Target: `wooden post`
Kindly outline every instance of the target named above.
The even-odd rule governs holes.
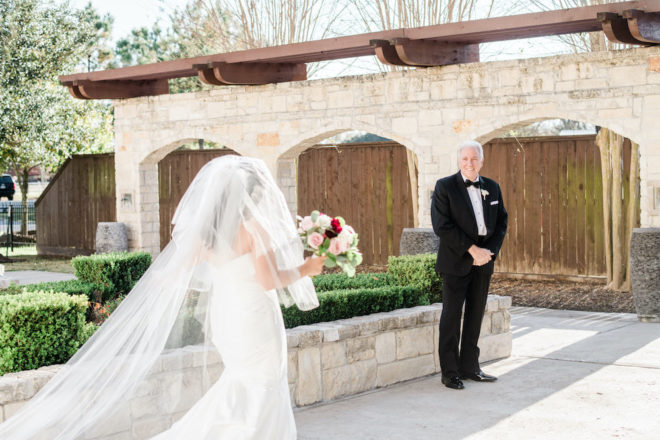
[[[639,145],[631,141],[631,153],[629,179],[629,198],[626,227],[625,242],[625,275],[622,289],[630,291],[631,287],[630,264],[630,245],[633,229],[639,226],[640,213],[639,180]]]
[[[611,208],[612,210],[612,224],[611,228],[612,234],[612,287],[616,289],[622,289],[625,267],[623,237],[624,233],[623,220],[623,215],[622,173],[623,169],[622,164],[622,157],[623,137],[609,130],[611,161],[612,183]]]
[[[612,252],[611,229],[611,196],[612,176],[610,162],[610,147],[609,130],[601,127],[596,138],[596,143],[599,148],[601,157],[601,165],[603,185],[603,209],[605,248],[605,253],[607,276],[608,283],[612,281]]]

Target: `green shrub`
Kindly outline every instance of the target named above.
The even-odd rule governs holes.
[[[330,274],[320,275],[313,277],[313,281],[316,288],[317,292],[337,290],[374,288],[386,286],[390,284],[388,274],[386,273],[369,273],[357,274],[353,277],[349,277],[343,273],[334,273]]]
[[[44,291],[63,292],[72,295],[84,295],[92,302],[101,302],[104,296],[108,296],[107,289],[104,285],[100,284],[87,282],[79,280],[68,280],[66,281],[46,282],[34,284],[30,284],[22,286],[23,290],[32,292],[37,291]]]
[[[148,268],[151,263],[151,255],[146,252],[114,253],[74,257],[72,261],[76,276],[79,280],[91,283],[104,285],[105,289],[103,302],[128,293]]]
[[[66,362],[95,330],[94,325],[85,323],[85,312],[87,308],[87,299],[83,296],[72,296],[65,293],[39,292],[28,292],[17,295],[8,295],[0,296],[0,375],[10,372],[36,368],[47,365]]]
[[[394,285],[407,286],[415,286],[428,293],[430,302],[435,303],[442,302],[442,279],[435,271],[435,264],[436,258],[435,254],[425,254],[393,257],[389,257],[388,264],[388,271],[390,283]]]
[[[14,295],[18,294],[23,293],[23,286],[15,282],[12,282],[8,287],[4,289],[0,289],[0,295]]]
[[[295,306],[288,308],[281,307],[286,328],[291,328],[297,326],[367,315],[374,313],[391,311],[397,309],[429,304],[428,295],[417,287],[399,286],[388,286],[368,289],[338,290],[318,293],[320,307],[309,311],[301,311]]]

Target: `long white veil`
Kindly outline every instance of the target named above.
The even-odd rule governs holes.
[[[0,425],[0,439],[22,440],[41,439],[53,440],[123,438],[148,438],[166,429],[192,406],[217,379],[222,371],[221,357],[211,342],[208,306],[213,283],[223,282],[214,275],[226,264],[241,256],[242,249],[251,248],[268,262],[266,277],[274,283],[281,301],[288,306],[295,303],[304,310],[316,307],[318,303],[312,281],[307,277],[300,279],[296,269],[303,261],[303,249],[283,195],[262,160],[233,156],[223,156],[208,163],[200,170],[179,204],[173,220],[172,240],[112,315],[35,397],[19,412]]]

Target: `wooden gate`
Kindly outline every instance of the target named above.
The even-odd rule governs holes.
[[[363,254],[365,264],[385,265],[389,255],[398,255],[400,238],[403,228],[415,226],[417,187],[417,173],[413,154],[403,146],[394,142],[343,144],[336,146],[317,146],[304,151],[298,158],[298,215],[307,215],[315,209],[333,216],[341,216],[359,233],[359,247]]]
[[[194,150],[177,150],[172,152],[160,161],[158,165],[159,175],[159,199],[160,233],[161,250],[168,244],[171,238],[172,226],[171,222],[177,206],[187,189],[199,170],[208,162],[217,157],[229,154],[239,154],[230,149],[222,149]]]
[[[114,153],[108,154],[75,155],[64,163],[35,203],[37,229],[36,233],[37,249],[38,255],[59,255],[63,256],[88,255],[95,252],[95,235],[98,222],[116,222],[116,206]]]
[[[510,138],[495,139],[484,145],[484,164],[481,174],[499,182],[502,190],[505,206],[509,214],[508,233],[496,264],[497,272],[523,274],[583,276],[606,276],[605,266],[602,179],[600,152],[595,143],[595,135],[566,137]],[[630,142],[627,138],[624,145],[624,205],[628,204],[629,192]]]

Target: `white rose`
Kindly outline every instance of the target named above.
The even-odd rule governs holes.
[[[318,226],[324,229],[326,229],[330,228],[332,219],[328,216],[324,214],[320,215],[316,222]]]

